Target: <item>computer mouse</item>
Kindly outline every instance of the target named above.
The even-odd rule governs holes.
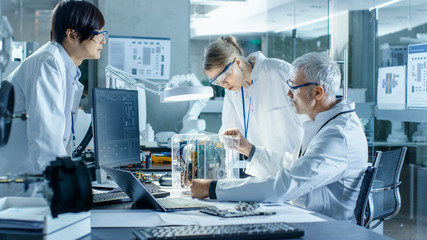
[[[162,175],[159,179],[159,184],[162,186],[172,186],[172,176],[169,174],[166,174]]]

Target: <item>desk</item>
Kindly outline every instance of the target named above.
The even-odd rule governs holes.
[[[178,220],[182,224],[193,224],[198,223],[201,225],[212,225],[221,221],[222,224],[233,224],[280,221],[280,219],[306,231],[303,240],[318,239],[358,239],[391,239],[351,223],[342,221],[337,221],[325,216],[296,207],[285,204],[281,206],[262,206],[261,209],[266,212],[269,209],[278,210],[276,215],[268,216],[257,216],[240,218],[226,219],[213,216],[205,215],[196,211],[175,212],[169,213],[154,212],[149,210],[92,210],[92,232],[90,236],[86,236],[83,240],[114,239],[136,239],[131,232],[135,227],[142,226],[152,226],[158,224],[158,222],[165,222],[169,224],[177,224]],[[117,226],[127,226],[125,227],[114,227],[113,224]],[[102,219],[103,223],[96,222]],[[213,221],[206,221],[210,218]],[[303,219],[310,219],[308,222]],[[138,219],[136,223],[135,219]]]
[[[347,222],[337,221],[327,221],[329,222],[307,223],[303,223],[291,224],[304,230],[306,235],[298,240],[333,240],[335,239],[340,240],[344,239],[353,240],[361,240],[365,239],[370,240],[374,239],[378,240],[385,239],[393,239],[388,237],[380,235],[367,229],[363,228]],[[92,232],[90,236],[87,236],[81,240],[85,240],[124,239],[135,239],[135,236],[131,232],[132,228],[92,228]]]

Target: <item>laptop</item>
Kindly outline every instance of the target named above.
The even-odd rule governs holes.
[[[107,167],[104,166],[103,169],[132,200],[135,208],[144,209],[153,209],[165,212],[179,210],[187,210],[200,209],[210,207],[213,205],[206,204],[196,200],[191,199],[179,198],[162,198],[156,199],[138,179],[131,172],[120,169]]]

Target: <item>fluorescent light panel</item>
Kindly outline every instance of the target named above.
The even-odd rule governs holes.
[[[286,27],[281,29],[275,30],[275,33],[277,33],[294,29],[320,22],[325,21],[329,19],[332,19],[333,17],[341,15],[346,13],[349,11],[343,11],[341,12],[327,16],[315,19],[301,23],[297,24],[293,26]]]
[[[371,12],[374,9],[380,9],[387,6],[403,1],[401,0],[391,0],[393,1],[389,1],[382,4],[380,4],[369,9]]]

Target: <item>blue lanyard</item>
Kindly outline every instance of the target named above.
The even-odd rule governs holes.
[[[247,120],[246,122],[246,117],[245,104],[244,95],[243,86],[241,87],[242,99],[243,110],[244,126],[244,130],[245,138],[247,138],[247,134],[249,125],[249,121],[251,108],[251,98],[250,96],[250,100],[248,112]],[[253,69],[254,66],[253,65],[251,62],[252,61],[248,61]],[[253,80],[251,80],[251,85],[253,82]]]
[[[75,148],[76,146],[76,142],[75,144],[76,137],[75,139],[74,125],[73,116],[73,112],[71,112],[71,121],[72,119],[71,124],[72,137],[73,143]]]
[[[244,124],[244,128],[245,138],[247,138],[247,135],[249,123],[250,112],[251,106],[251,99],[250,97],[250,101],[249,105],[247,121],[246,120],[245,102],[244,97],[243,86],[241,89],[242,95],[243,112]]]
[[[325,122],[319,129],[316,134],[317,135],[323,127],[327,125],[330,121],[334,119],[340,115],[348,113],[355,112],[355,109],[351,109],[351,110],[341,112],[337,114]],[[299,157],[304,156],[306,150],[304,150],[303,154],[302,152],[302,144],[300,149],[299,156]]]

